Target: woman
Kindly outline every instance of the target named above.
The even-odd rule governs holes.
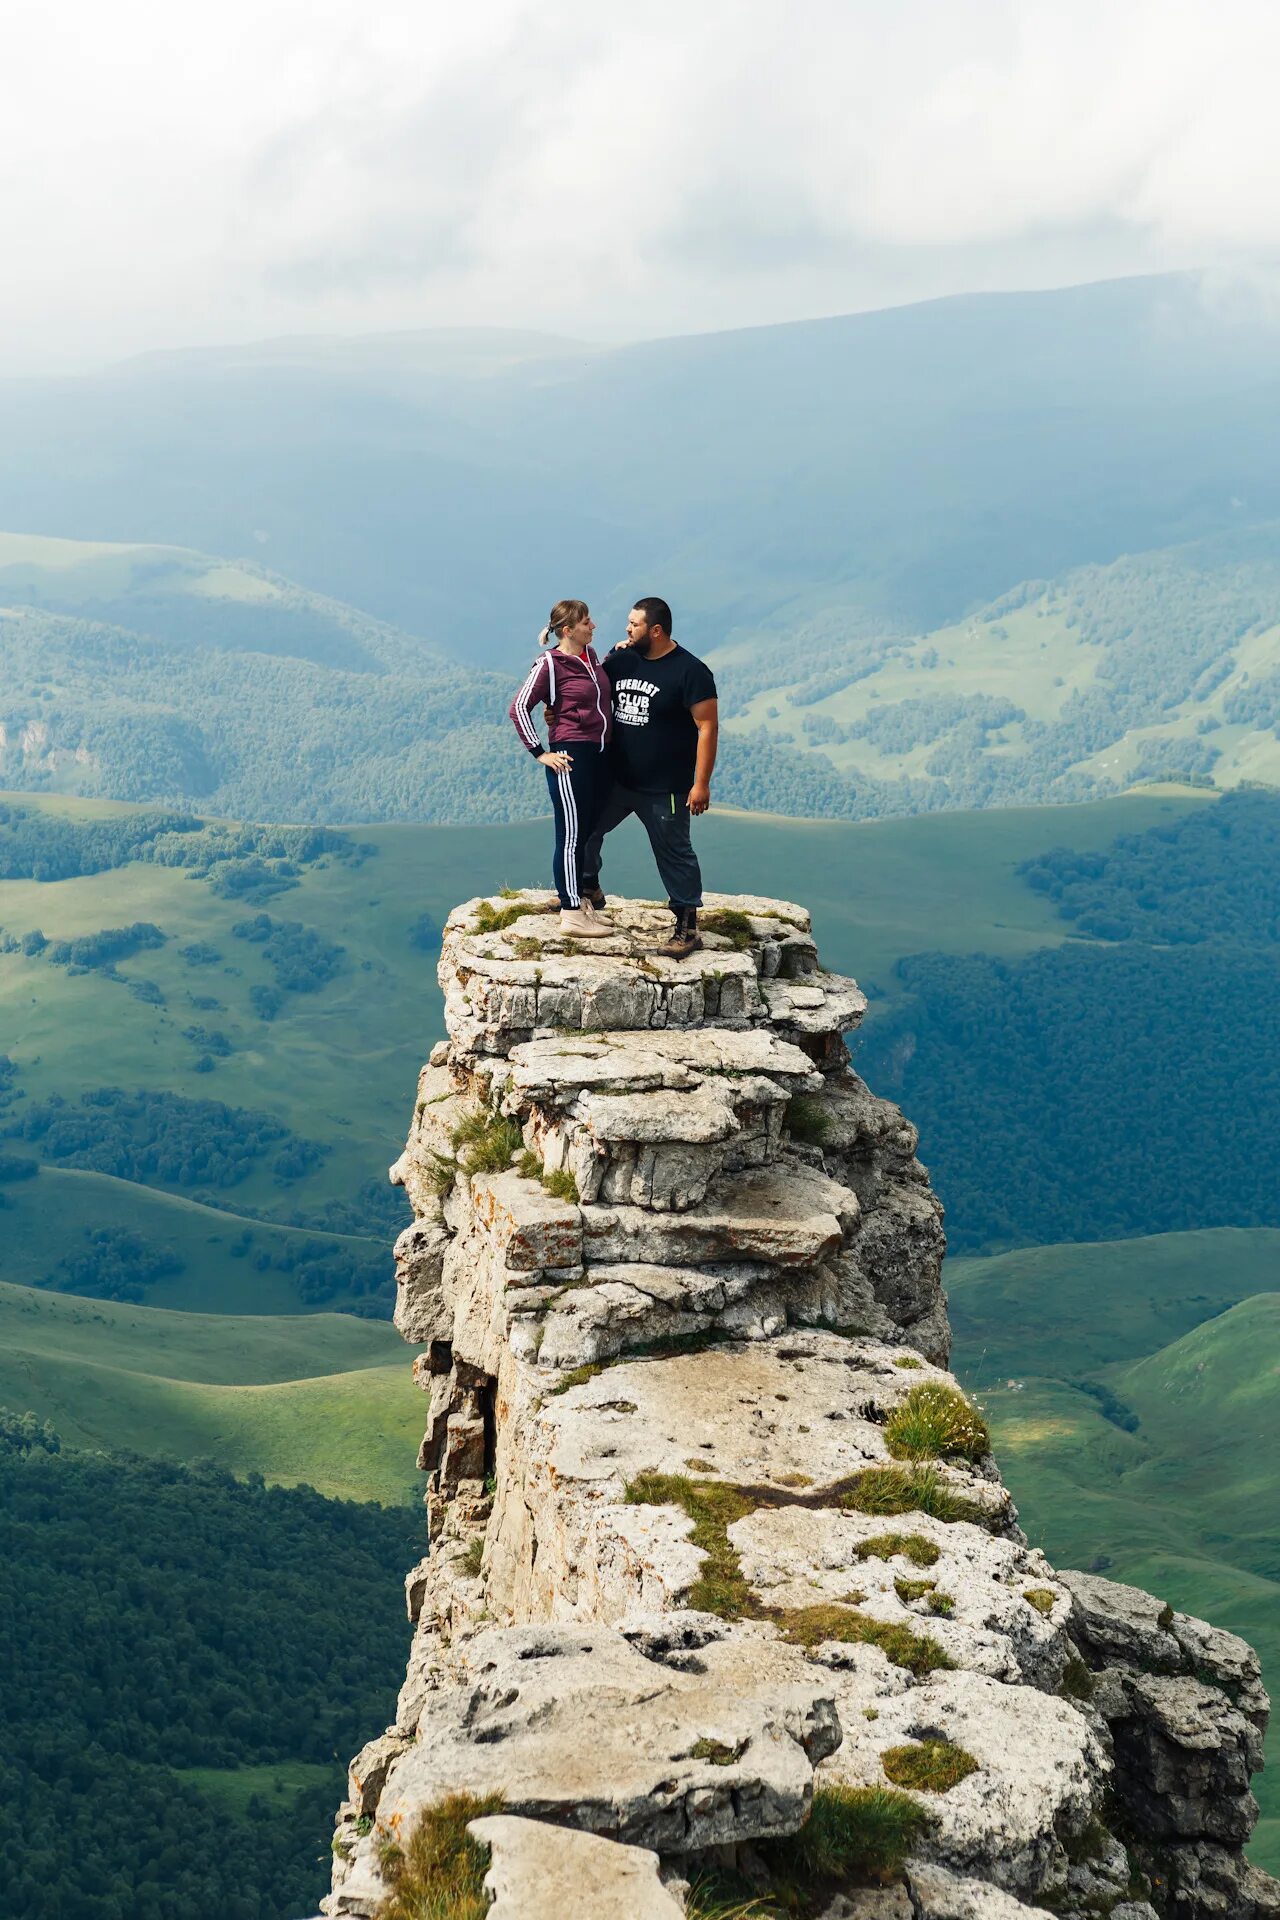
[[[608,748],[612,733],[611,687],[590,644],[595,627],[585,603],[575,599],[558,601],[538,639],[541,653],[512,702],[508,712],[524,746],[546,769],[555,822],[554,879],[560,902],[560,931],[582,938],[602,937],[612,931],[606,919],[582,898],[581,853],[609,794],[612,781]],[[549,708],[549,750],[544,751],[529,711],[537,703]]]

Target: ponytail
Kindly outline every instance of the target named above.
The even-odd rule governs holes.
[[[586,603],[579,599],[559,600],[551,610],[547,623],[538,635],[538,647],[544,648],[558,641],[566,627],[578,624],[588,616],[589,610]]]

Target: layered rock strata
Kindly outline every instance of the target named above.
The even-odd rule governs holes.
[[[822,969],[803,908],[742,895],[709,900],[704,952],[679,962],[653,956],[668,917],[649,903],[617,902],[610,937],[575,953],[542,895],[469,901],[448,919],[439,966],[449,1035],[422,1071],[407,1148],[393,1169],[417,1216],[397,1245],[397,1318],[429,1402],[424,1445],[430,1549],[406,1581],[415,1639],[394,1725],[356,1756],[336,1836],[331,1915],[374,1916],[386,1894],[385,1861],[425,1812],[454,1793],[503,1802],[473,1830],[489,1849],[492,1915],[616,1920],[697,1912],[707,1873],[770,1897],[772,1850],[808,1823],[816,1791],[895,1788],[916,1826],[898,1871],[809,1887],[809,1912],[906,1920],[1011,1920],[1030,1909],[1141,1920],[1280,1914],[1276,1884],[1244,1862],[1267,1701],[1249,1648],[1130,1589],[1054,1569],[1026,1543],[984,1436],[949,1375],[941,1216],[908,1121],[853,1073],[843,1038],[866,1009],[857,985]]]

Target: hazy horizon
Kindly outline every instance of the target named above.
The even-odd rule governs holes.
[[[1257,0],[1193,0],[1173,11],[1150,0],[977,0],[965,9],[909,0],[890,13],[866,0],[812,0],[800,15],[659,0],[640,18],[604,19],[583,0],[505,0],[449,18],[394,0],[372,14],[349,0],[166,10],[154,0],[124,0],[108,13],[73,0],[57,16],[25,7],[10,26],[0,90],[0,163],[16,186],[0,205],[0,252],[9,270],[0,328],[0,373],[21,375],[84,368],[179,345],[222,345],[300,333],[344,335],[505,322],[606,343],[726,330],[908,304],[964,292],[1040,289],[1191,267],[1252,273],[1280,246],[1280,134],[1267,96],[1280,51],[1280,16]]]

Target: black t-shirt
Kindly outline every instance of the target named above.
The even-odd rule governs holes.
[[[689,709],[704,700],[717,698],[713,672],[702,661],[678,646],[657,660],[643,658],[630,648],[616,648],[606,656],[602,666],[612,685],[614,705],[613,762],[619,784],[634,791],[687,793],[694,781],[698,732]]]

